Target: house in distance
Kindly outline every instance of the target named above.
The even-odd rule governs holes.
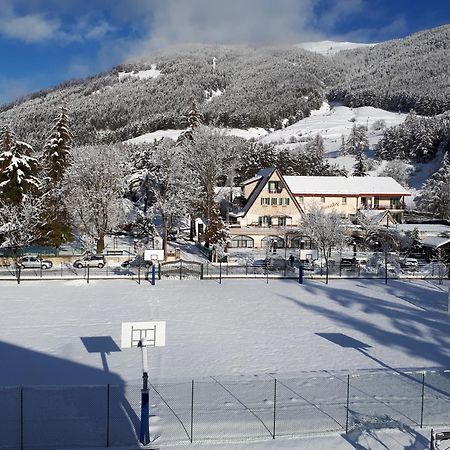
[[[356,220],[358,214],[372,214],[388,224],[403,223],[405,197],[412,195],[391,177],[365,177],[283,176],[277,168],[262,169],[255,177],[243,182],[243,192],[246,202],[242,209],[230,214],[231,227],[230,232],[231,238],[230,247],[265,248],[274,242],[278,248],[307,248],[310,244],[309,239],[298,231],[304,214],[315,204],[329,211],[336,211],[351,222]]]

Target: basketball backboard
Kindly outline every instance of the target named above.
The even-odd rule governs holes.
[[[146,338],[146,346],[165,346],[165,331],[166,321],[150,321],[148,322],[130,322],[122,323],[121,338],[121,348],[128,348],[137,347],[142,338]]]

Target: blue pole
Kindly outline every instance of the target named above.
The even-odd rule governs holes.
[[[140,441],[143,445],[147,445],[150,441],[149,420],[150,410],[149,401],[148,378],[148,374],[144,371],[143,378],[143,388],[141,391],[141,416],[140,437]]]
[[[151,279],[151,283],[154,287],[155,283],[156,271],[156,267],[154,263],[152,266]]]
[[[303,268],[303,264],[300,263],[299,268],[299,281],[298,279],[299,284],[303,284],[303,273],[304,269]]]

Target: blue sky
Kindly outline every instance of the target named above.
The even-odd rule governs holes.
[[[328,39],[361,42],[376,42],[402,37],[417,31],[450,23],[450,0],[421,1],[415,0],[89,0],[0,0],[0,52],[2,59],[0,74],[0,103],[5,103],[30,92],[55,85],[69,79],[86,77],[108,69],[124,61],[147,54],[155,49],[180,43],[265,44],[290,43]]]

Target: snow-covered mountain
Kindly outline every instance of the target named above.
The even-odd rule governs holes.
[[[363,43],[343,42],[324,40],[325,41],[309,42],[304,42],[297,44],[298,47],[306,50],[322,54],[322,55],[329,56],[333,55],[343,50],[352,50],[356,48],[365,47],[372,47],[377,44],[369,43]]]

